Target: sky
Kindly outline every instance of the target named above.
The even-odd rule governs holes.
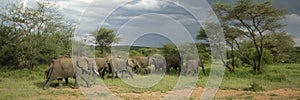
[[[84,36],[97,29],[100,27],[106,27],[115,30],[117,35],[121,38],[121,42],[113,45],[134,45],[138,46],[161,47],[165,43],[183,41],[187,41],[184,39],[192,39],[189,42],[199,41],[196,37],[200,28],[202,23],[206,21],[212,21],[217,22],[213,14],[209,13],[210,7],[216,0],[169,0],[132,0],[134,1],[126,0],[55,0],[55,3],[58,5],[59,9],[66,19],[78,24],[76,29],[75,36],[80,37]],[[300,25],[300,11],[299,0],[273,0],[273,5],[278,8],[283,8],[287,9],[286,19],[283,21],[287,24],[284,28],[288,34],[292,36],[298,46],[300,46],[300,35],[299,31]],[[27,3],[30,5],[34,0],[24,0],[23,2]],[[222,0],[225,2],[230,3],[234,3],[236,0]],[[9,0],[2,0],[1,6],[5,5]],[[259,1],[263,0],[254,0]]]

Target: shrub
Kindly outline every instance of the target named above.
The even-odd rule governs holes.
[[[245,89],[245,90],[250,91],[255,91],[253,92],[261,91],[265,90],[260,84],[254,81],[250,84],[250,87]]]

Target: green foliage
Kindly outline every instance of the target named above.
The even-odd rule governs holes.
[[[284,33],[274,33],[272,34],[268,34],[264,35],[265,42],[264,43],[265,48],[268,49],[273,56],[274,57],[273,62],[276,63],[288,62],[288,61],[292,55],[291,54],[291,53],[294,49],[294,44],[295,44],[292,38]]]
[[[202,43],[196,43],[197,51],[198,49],[199,58],[205,63],[210,63],[211,61],[211,52],[209,46],[210,45],[206,45]]]
[[[119,37],[118,38],[114,32],[114,30],[108,29],[103,27],[91,33],[92,35],[96,37],[96,45],[97,45],[96,49],[100,50],[103,55],[105,51],[110,51],[109,49],[110,45],[114,42],[116,43],[120,41],[121,39]]]
[[[143,56],[142,54],[135,50],[131,50],[130,53],[129,57],[130,55],[130,57]]]
[[[175,44],[167,43],[169,44],[164,44],[163,47],[162,51],[164,55],[175,54],[179,54],[179,52]]]
[[[10,66],[14,68],[20,69],[27,68],[32,69],[34,65],[45,63],[49,63],[51,59],[59,55],[66,55],[70,54],[71,50],[71,39],[72,33],[74,29],[72,24],[64,21],[62,16],[58,12],[53,4],[46,2],[35,2],[36,6],[33,7],[20,5],[18,3],[14,4],[7,5],[7,7],[2,9],[9,9],[7,10],[1,10],[0,18],[1,18],[0,39],[2,47],[1,46],[0,61],[0,66]]]
[[[287,61],[287,63],[299,63],[300,61],[300,47],[294,47],[294,48],[290,53],[290,57]]]
[[[247,41],[251,41],[252,44],[255,49],[255,54],[251,54],[250,56],[256,56],[250,58],[256,58],[254,59],[246,59],[250,61],[247,62],[253,62],[252,64],[254,72],[255,71],[261,71],[261,68],[263,63],[265,47],[267,47],[263,44],[266,42],[265,35],[263,34],[269,33],[271,34],[278,31],[282,30],[282,29],[284,25],[282,22],[283,18],[284,20],[285,10],[283,9],[279,9],[272,6],[272,2],[268,0],[269,1],[259,2],[255,2],[252,0],[238,0],[234,5],[228,4],[221,2],[219,2],[215,3],[213,8],[217,15],[221,20],[222,25],[230,26],[236,29],[245,29],[245,32],[237,32],[239,33],[243,36],[248,38]],[[228,36],[226,37],[231,36],[231,35],[226,35]],[[231,33],[233,32],[228,32]]]
[[[156,48],[139,48],[137,51],[144,56],[150,56],[154,54],[160,53],[160,50]]]

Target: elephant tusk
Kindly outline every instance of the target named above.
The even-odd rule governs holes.
[[[100,75],[95,69],[94,72],[98,75]]]

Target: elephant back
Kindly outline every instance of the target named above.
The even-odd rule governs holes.
[[[127,60],[119,58],[114,58],[110,60],[110,63],[113,70],[118,71],[125,70],[127,66]]]
[[[154,65],[157,67],[158,67],[162,68],[166,66],[166,62],[165,57],[164,57],[160,55],[153,55],[153,56],[149,58],[149,65],[153,64]]]
[[[92,67],[91,63],[92,64],[89,59],[90,58],[84,57],[80,57],[76,59],[76,64],[75,62],[76,66],[76,67],[86,70],[91,70],[91,65]]]
[[[95,58],[95,59],[97,66],[98,69],[103,68],[108,68],[108,66],[107,59],[105,58]]]
[[[53,74],[57,75],[58,78],[71,77],[73,77],[74,74],[73,63],[71,58],[61,58],[54,60],[52,63],[53,70]]]
[[[166,58],[167,66],[175,66],[173,65],[177,66],[181,64],[181,59],[179,55],[171,54],[173,55],[168,55]]]
[[[148,66],[149,62],[149,58],[147,57],[137,57],[135,58],[137,63],[140,67],[145,68]]]

